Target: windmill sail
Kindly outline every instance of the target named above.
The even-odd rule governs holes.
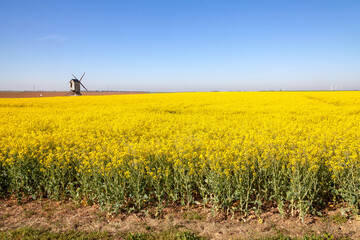
[[[84,73],[80,79],[80,81],[79,79],[80,83],[85,74],[85,71]]]
[[[80,82],[79,82],[83,88],[87,91],[88,91],[86,87]]]

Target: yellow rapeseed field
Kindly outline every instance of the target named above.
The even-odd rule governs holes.
[[[124,210],[131,211],[154,205],[161,207],[168,203],[175,203],[187,205],[199,204],[229,211],[260,211],[268,204],[275,204],[281,212],[290,212],[301,217],[305,214],[323,209],[330,204],[345,202],[354,213],[359,211],[360,185],[360,92],[216,92],[212,93],[179,93],[132,95],[67,97],[20,99],[0,99],[0,184],[2,193],[20,197],[37,197],[44,196],[61,199],[69,198],[90,203],[97,202],[106,209],[114,211]]]

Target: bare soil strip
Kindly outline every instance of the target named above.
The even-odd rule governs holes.
[[[36,92],[28,91],[15,92],[9,91],[0,91],[0,98],[25,98],[46,97],[53,97],[66,96],[69,92],[46,91],[34,91]],[[149,92],[139,92],[133,91],[135,92],[121,91],[113,91],[115,92],[109,91],[85,91],[80,93],[85,96],[106,95],[113,95],[134,94],[144,94]]]
[[[303,224],[297,217],[282,217],[275,208],[259,216],[251,215],[246,217],[242,216],[226,217],[220,213],[215,213],[209,209],[199,207],[188,210],[181,207],[169,207],[162,210],[160,216],[155,217],[156,209],[149,209],[140,213],[111,215],[101,211],[97,205],[87,206],[70,202],[55,201],[46,199],[33,201],[21,204],[14,200],[2,200],[0,202],[0,231],[7,231],[25,227],[40,229],[48,229],[55,232],[80,231],[88,232],[99,231],[105,231],[115,235],[120,232],[141,233],[149,233],[160,232],[170,228],[174,228],[184,231],[190,231],[202,236],[212,239],[251,239],[271,236],[282,234],[292,237],[300,237],[314,235],[331,234],[337,237],[348,237],[352,239],[360,239],[360,222],[357,218],[341,215],[341,210],[332,210],[322,217],[307,216]]]

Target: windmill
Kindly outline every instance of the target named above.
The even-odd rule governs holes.
[[[81,96],[80,89],[81,88],[80,85],[87,91],[88,91],[85,86],[81,83],[81,81],[83,78],[85,74],[85,72],[80,79],[80,80],[75,76],[73,74],[71,75],[75,78],[73,79],[71,79],[69,83],[70,83],[70,92],[66,95],[75,96]]]

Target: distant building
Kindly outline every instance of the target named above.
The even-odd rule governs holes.
[[[71,92],[73,92],[77,94],[80,94],[80,81],[76,79],[71,79],[70,82],[70,86]]]

